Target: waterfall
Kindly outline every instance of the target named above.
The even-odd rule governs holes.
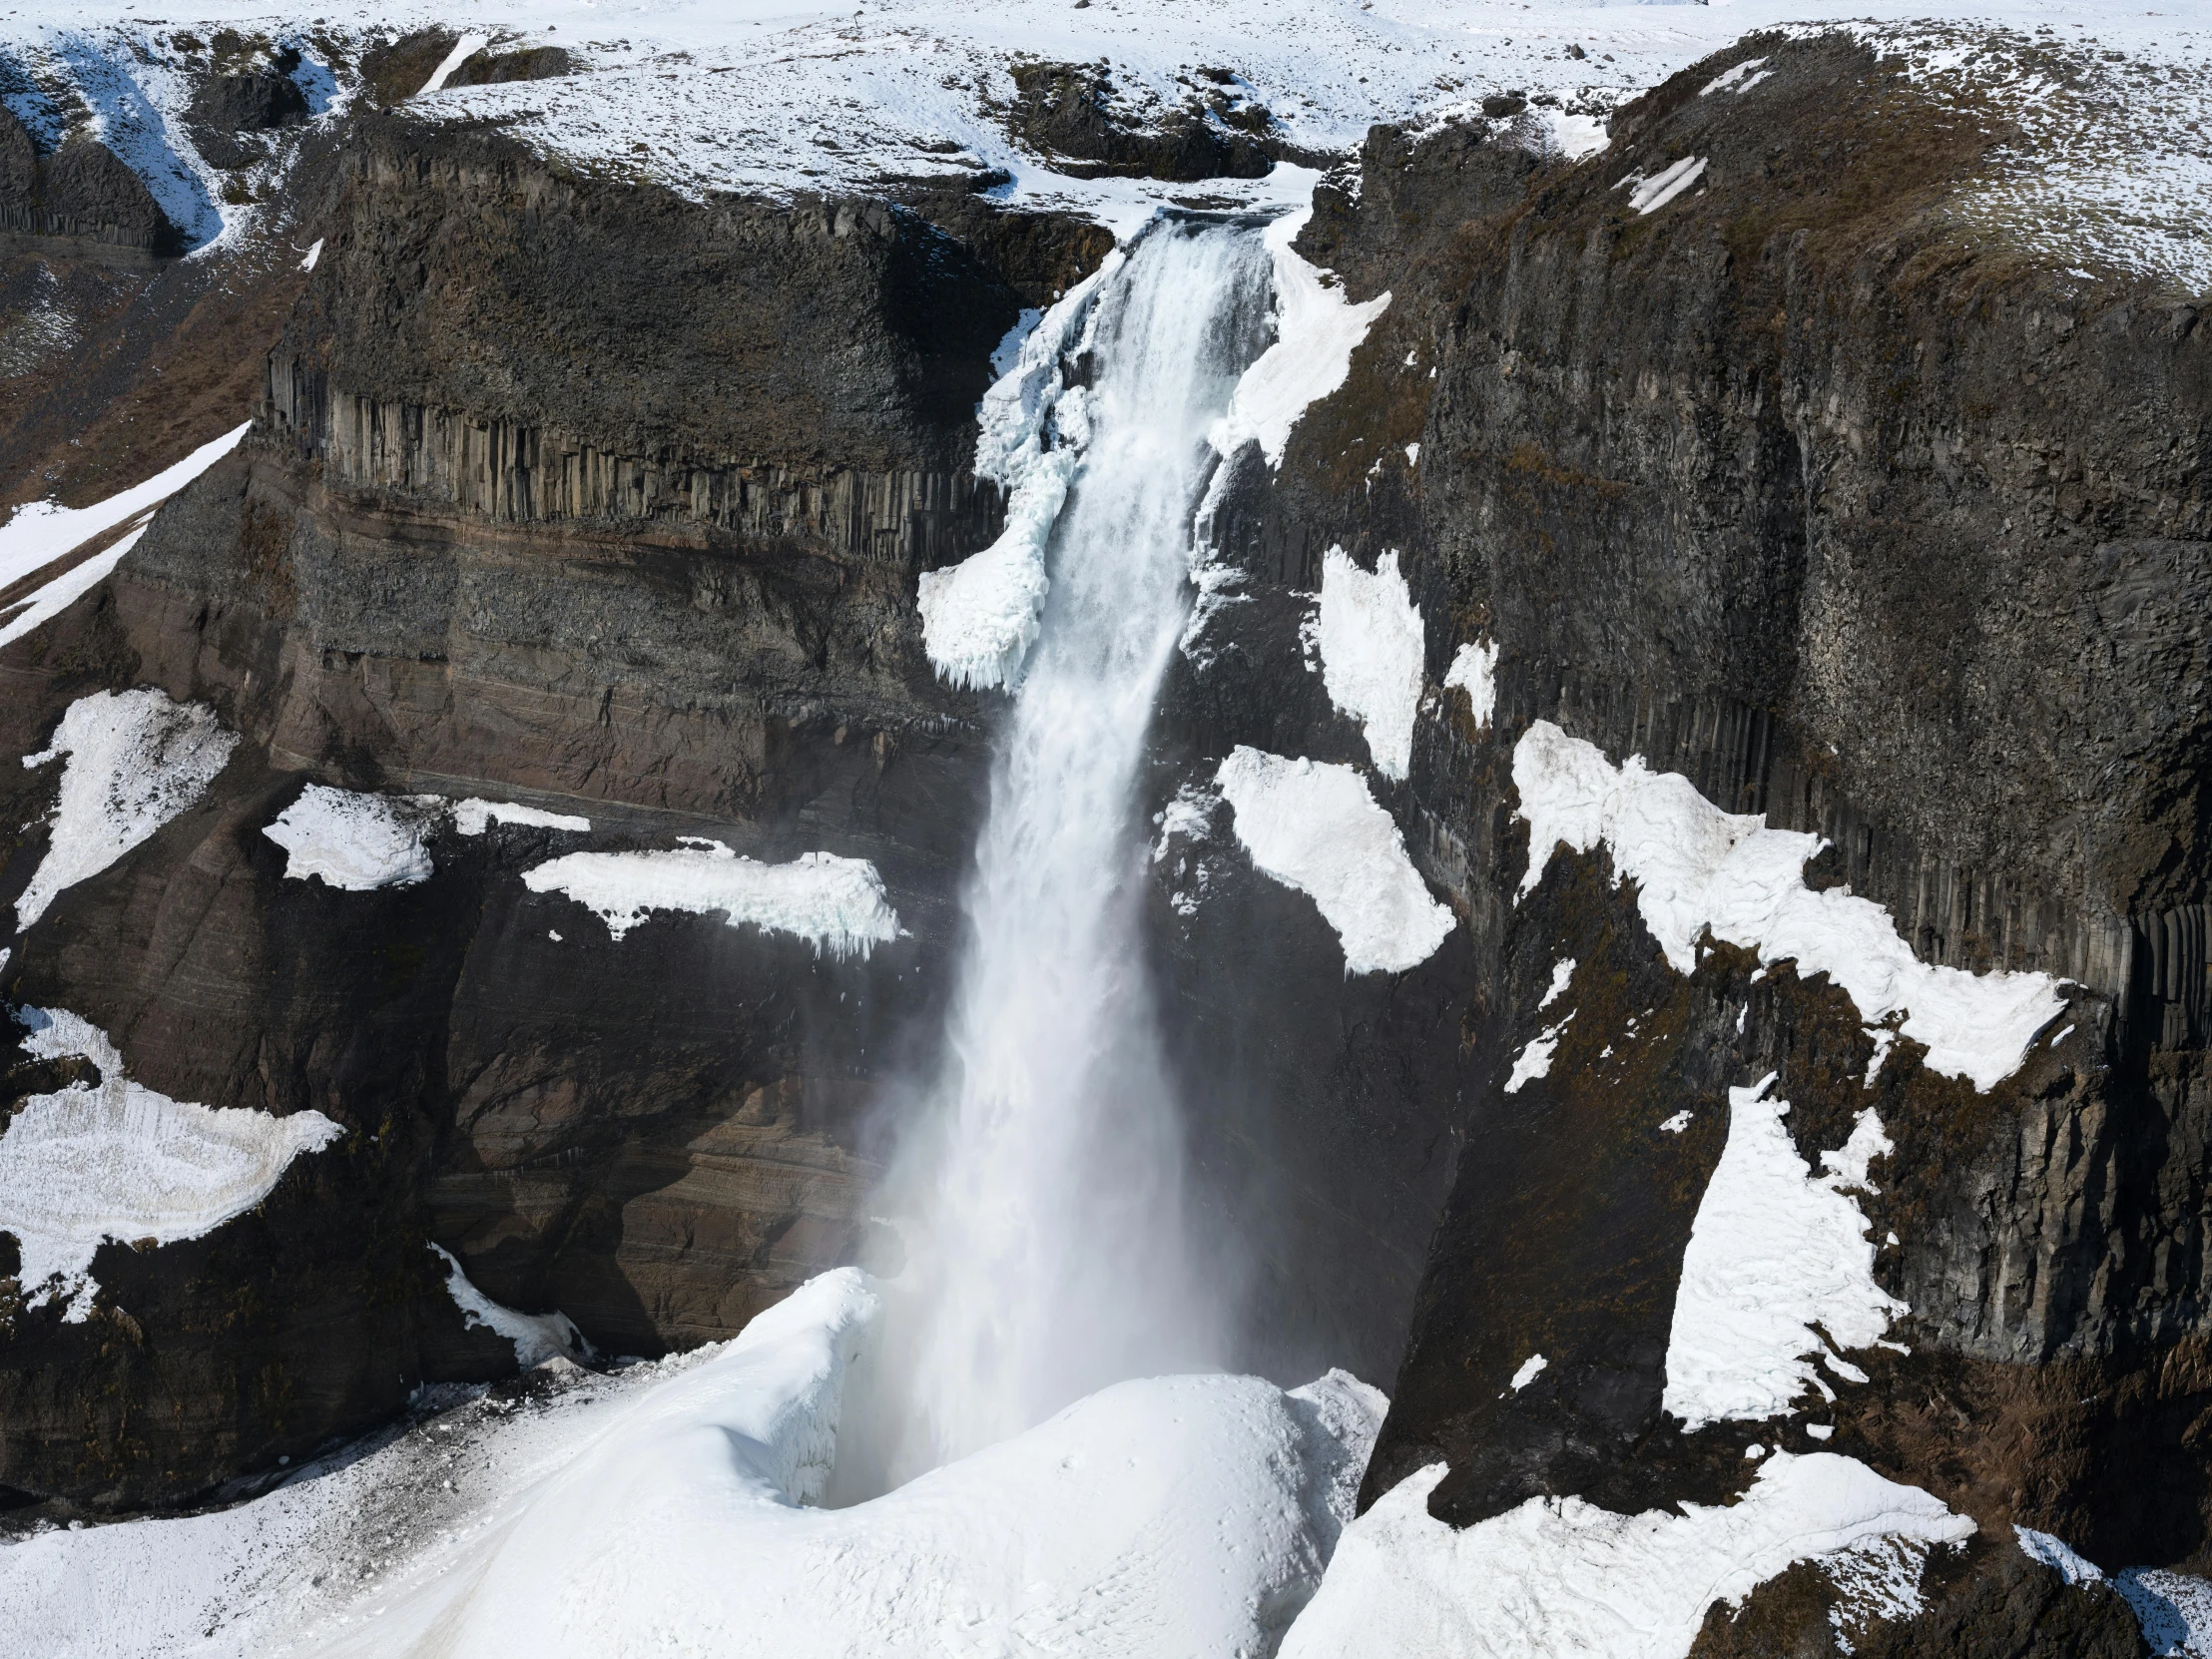
[[[1183,1209],[1182,1127],[1163,1063],[1138,925],[1149,836],[1137,814],[1136,785],[1156,692],[1187,615],[1195,517],[1217,459],[1205,440],[1243,369],[1266,343],[1270,267],[1257,225],[1163,219],[1098,289],[1071,374],[1091,382],[1062,427],[1082,422],[1089,442],[1048,544],[1048,597],[994,760],[988,815],[964,902],[968,929],[941,1074],[890,1186],[907,1208],[904,1333],[885,1363],[906,1398],[904,1440],[891,1451],[891,1474],[902,1476],[1013,1434],[1088,1391],[1131,1376],[1217,1365],[1229,1343],[1215,1274],[1193,1261]]]

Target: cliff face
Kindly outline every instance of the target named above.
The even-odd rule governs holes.
[[[1860,1651],[2134,1652],[2126,1612],[2001,1543],[2017,1520],[2109,1560],[2202,1563],[2212,1542],[2212,1486],[2189,1457],[2206,1415],[2206,836],[2207,349],[2195,305],[2152,279],[2056,266],[1986,204],[2015,131],[1854,38],[1753,39],[1617,112],[1603,153],[1569,161],[1555,111],[1506,96],[1483,121],[1382,128],[1320,188],[1301,251],[1385,309],[1274,466],[1252,446],[1232,460],[1215,519],[1240,586],[1175,661],[1152,739],[1147,808],[1158,813],[1238,746],[1368,767],[1367,738],[1333,703],[1302,639],[1328,548],[1401,569],[1424,622],[1424,696],[1406,779],[1369,778],[1456,926],[1417,968],[1354,976],[1312,901],[1255,870],[1214,802],[1206,834],[1161,832],[1147,915],[1166,1032],[1207,1206],[1249,1294],[1239,1362],[1293,1382],[1338,1364],[1395,1385],[1366,1497],[1445,1460],[1433,1512],[1466,1525],[1542,1492],[1626,1511],[1741,1492],[1753,1444],[1846,1451],[1983,1521],[1988,1539],[1930,1571],[1928,1619],[1854,1637]],[[113,579],[59,623],[0,653],[0,748],[40,751],[75,697],[143,683],[211,706],[245,742],[204,800],[10,942],[10,1001],[75,1011],[114,1036],[140,1080],[182,1101],[328,1116],[345,1133],[238,1223],[160,1250],[104,1247],[95,1318],[16,1307],[0,1340],[0,1485],[111,1507],[177,1501],[388,1416],[416,1381],[492,1375],[512,1358],[457,1314],[429,1242],[500,1304],[568,1314],[603,1352],[648,1353],[723,1338],[812,1272],[889,1253],[864,1207],[889,1114],[940,1027],[996,702],[943,688],[921,650],[916,579],[989,543],[1005,505],[971,470],[975,406],[1006,328],[1104,256],[1104,231],[938,187],[865,200],[702,201],[548,162],[493,123],[436,124],[367,112],[302,187],[320,258],[254,288],[261,391],[254,434],[163,511]],[[1690,782],[1707,804],[1827,838],[1805,881],[1877,900],[1922,964],[2059,975],[2063,1005],[2009,1072],[1980,1089],[1816,973],[1721,943],[1672,966],[1612,852],[1531,846],[1514,761],[1535,723]],[[1859,1195],[1896,1347],[1856,1348],[1782,1415],[1686,1430],[1661,1404],[1686,1250],[1733,1131],[1730,1093],[1773,1073],[1793,1154],[1817,1172],[1875,1115],[1890,1144]],[[358,893],[291,878],[264,829],[306,783],[517,802],[592,819],[602,851],[708,836],[769,861],[825,850],[873,862],[904,932],[861,960],[697,915],[656,916],[625,937],[520,874],[574,844],[542,827],[434,832],[427,881]],[[1261,168],[1271,117],[1224,92],[1123,132],[1104,76],[1050,64],[1017,81],[1016,130],[1113,173]],[[1833,1651],[1835,1586],[1808,1568],[1709,1622],[1701,1651]],[[50,780],[5,769],[6,900],[45,853]],[[287,118],[258,82],[211,93],[206,119],[234,134]],[[1442,684],[1461,645],[1497,647],[1494,708]],[[454,45],[438,34],[383,63],[401,99]],[[26,1054],[7,1077],[11,1100],[58,1085]]]
[[[975,701],[941,690],[920,651],[914,579],[995,534],[999,495],[965,469],[989,355],[1041,271],[1096,255],[1095,233],[1016,221],[980,250],[889,206],[688,207],[654,193],[564,180],[489,134],[433,135],[372,119],[328,185],[326,252],[272,353],[262,432],[169,505],[100,598],[8,652],[7,739],[30,754],[77,695],[141,683],[211,705],[247,743],[202,804],[117,868],[67,891],[10,963],[11,996],[80,1013],[116,1037],[139,1080],[182,1101],[330,1116],[346,1148],[202,1247],[98,1263],[139,1336],[22,1310],[7,1334],[4,1484],[114,1504],[171,1500],[388,1414],[418,1378],[497,1373],[506,1344],[462,1330],[426,1241],[447,1246],[495,1301],[568,1313],[604,1353],[649,1352],[728,1336],[802,1278],[871,1249],[862,1210],[877,1089],[936,1025],[985,763]],[[358,788],[527,801],[592,818],[606,848],[705,834],[770,861],[826,849],[874,862],[905,935],[860,962],[693,915],[652,921],[617,941],[594,916],[515,877],[568,844],[531,829],[433,837],[430,881],[362,894],[283,877],[284,853],[260,832],[308,778]],[[46,850],[37,829],[16,837],[9,897]],[[51,781],[27,776],[4,787],[35,821]]]
[[[1424,616],[1429,694],[1407,785],[1387,795],[1415,857],[1460,913],[1460,954],[1340,1002],[1417,1004],[1431,975],[1456,974],[1430,1082],[1401,1038],[1354,1084],[1316,1068],[1358,1051],[1315,1029],[1295,996],[1259,1010],[1208,950],[1169,955],[1188,999],[1233,1013],[1246,1046],[1284,1051],[1332,1104],[1402,1084],[1427,1107],[1406,1125],[1451,1172],[1367,1498],[1431,1461],[1451,1463],[1433,1511],[1463,1525],[1541,1493],[1577,1493],[1616,1511],[1741,1489],[1749,1440],[1812,1449],[1800,1417],[1686,1433],[1659,1406],[1685,1244],[1729,1132],[1728,1090],[1776,1071],[1796,1150],[1817,1172],[1871,1106],[1895,1145],[1865,1203],[1881,1287],[1911,1308],[1857,1382],[1835,1377],[1827,1442],[1983,1519],[2053,1529],[2106,1559],[2200,1560],[2212,1518],[2200,1480],[2167,1452],[2203,1418],[2205,1125],[2200,1031],[2205,548],[2206,346],[2194,304],[2152,279],[2052,270],[1979,209],[2003,125],[1939,99],[1864,43],[1751,39],[1619,112],[1607,151],[1580,166],[1545,156],[1525,116],[1423,135],[1379,128],[1358,174],[1327,184],[1302,247],[1362,298],[1392,291],[1341,391],[1299,424],[1279,474],[1249,460],[1230,535],[1255,602],[1222,611],[1209,663],[1184,673],[1168,721],[1207,760],[1240,741],[1319,759],[1360,759],[1358,736],[1299,662],[1295,621],[1334,543],[1369,566],[1395,550]],[[1531,852],[1511,765],[1534,721],[1691,781],[1709,803],[1830,840],[1806,880],[1879,900],[1923,962],[2063,975],[2067,1001],[2017,1070],[1985,1092],[1934,1071],[1907,1037],[1874,1075],[1878,1037],[1839,988],[1725,946],[1670,969],[1606,851],[1554,855],[1539,887],[1515,898]],[[1496,710],[1479,724],[1440,682],[1459,644],[1498,646]],[[1195,937],[1260,925],[1262,899],[1229,887],[1190,928]],[[1508,1064],[1572,1009],[1549,1072],[1506,1089]],[[1689,192],[1640,214],[1631,192],[1671,165],[1702,163]],[[1766,103],[1704,88],[1754,58]],[[1539,1016],[1556,964],[1572,958],[1572,992]],[[1548,1365],[1525,1388],[1508,1382],[1537,1353]]]

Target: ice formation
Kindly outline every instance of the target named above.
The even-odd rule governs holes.
[[[201,1237],[267,1199],[294,1157],[326,1147],[341,1134],[337,1124],[311,1109],[279,1117],[247,1108],[219,1109],[178,1101],[130,1080],[116,1048],[105,1033],[70,1011],[26,1009],[25,1051],[43,1059],[85,1058],[98,1068],[101,1080],[27,1098],[0,1134],[0,1230],[16,1237],[20,1252],[19,1278],[27,1308],[65,1297],[72,1323],[89,1317],[98,1287],[89,1275],[103,1242],[167,1244]]]
[[[395,798],[307,784],[298,798],[262,832],[288,853],[285,876],[292,879],[317,878],[337,890],[361,891],[420,882],[432,874],[432,859],[422,840],[425,824],[443,805],[434,799]]]
[[[598,914],[617,940],[655,911],[722,912],[730,926],[752,925],[797,936],[834,957],[867,956],[876,945],[898,937],[901,928],[872,862],[815,850],[787,863],[769,864],[739,855],[721,841],[689,837],[677,849],[622,852],[575,852],[531,867],[522,877],[533,892],[559,891]]]
[[[1421,613],[1410,599],[1394,550],[1382,553],[1373,574],[1362,569],[1340,546],[1325,554],[1318,635],[1326,688],[1336,709],[1363,724],[1376,770],[1393,781],[1403,781],[1409,769],[1414,722],[1422,689],[1424,652]]]
[[[1729,1138],[1698,1209],[1684,1255],[1667,1352],[1663,1407],[1692,1431],[1718,1419],[1766,1419],[1788,1412],[1798,1395],[1816,1386],[1813,1359],[1840,1350],[1869,1347],[1885,1338],[1892,1319],[1909,1310],[1877,1286],[1867,1220],[1848,1192],[1870,1189],[1868,1164],[1892,1149],[1872,1108],[1862,1112],[1844,1149],[1822,1154],[1826,1173],[1815,1177],[1784,1124],[1789,1102],[1769,1097],[1773,1074],[1755,1086],[1732,1088]]]
[[[48,750],[24,758],[23,766],[36,769],[66,756],[56,811],[50,824],[50,847],[16,902],[18,929],[31,927],[62,890],[104,870],[198,801],[229,760],[239,741],[204,704],[176,704],[159,690],[142,688],[124,692],[99,692],[78,700],[65,712]]]
[[[1637,882],[1639,913],[1677,971],[1693,972],[1701,934],[1755,950],[1764,964],[1792,957],[1804,977],[1824,973],[1852,997],[1863,1018],[1875,1024],[1902,1010],[1901,1033],[1927,1046],[1927,1067],[1987,1090],[2018,1067],[2033,1036],[2065,1009],[2056,979],[2038,972],[1970,972],[1919,962],[1883,906],[1840,889],[1810,890],[1802,879],[1803,865],[1823,844],[1817,835],[1767,829],[1761,816],[1729,815],[1710,805],[1684,776],[1651,773],[1638,756],[1615,768],[1596,747],[1539,720],[1518,740],[1512,765],[1522,818],[1530,825],[1530,862],[1520,890],[1534,889],[1558,844],[1579,852],[1609,847],[1618,879]]]
[[[517,1366],[526,1371],[555,1358],[581,1359],[589,1355],[589,1346],[571,1321],[558,1312],[548,1315],[528,1315],[492,1302],[468,1279],[459,1262],[450,1253],[433,1243],[427,1246],[444,1266],[448,1292],[469,1328],[482,1327],[511,1342]]]
[[[979,409],[976,475],[999,482],[1008,491],[1004,528],[991,546],[948,569],[923,572],[917,581],[925,647],[938,675],[953,684],[981,688],[1011,684],[1037,634],[1048,582],[1045,570],[1046,548],[1089,438],[1087,390],[1065,387],[1060,358],[1084,337],[1098,291],[1123,262],[1118,251],[1051,307],[1020,341],[1013,366],[989,388]]]
[[[1239,746],[1217,771],[1216,785],[1233,809],[1237,836],[1261,871],[1311,896],[1344,945],[1348,973],[1408,970],[1431,956],[1456,923],[1450,909],[1431,898],[1391,818],[1375,801],[1366,781],[1353,767],[1294,760]]]
[[[1605,1655],[1605,1659],[1684,1659],[1713,1603],[1733,1602],[1798,1561],[1827,1558],[1886,1537],[1950,1544],[1972,1535],[1974,1524],[1923,1490],[1891,1482],[1856,1460],[1827,1452],[1800,1455],[1776,1451],[1735,1504],[1616,1514],[1577,1498],[1530,1498],[1515,1509],[1459,1530],[1430,1516],[1426,1502],[1447,1468],[1434,1463],[1399,1482],[1345,1531],[1320,1592],[1288,1634],[1280,1659],[1359,1659],[1382,1653],[1397,1659],[1556,1659],[1569,1654]]]
[[[1389,291],[1355,305],[1340,283],[1297,254],[1293,244],[1313,215],[1310,205],[1283,216],[1268,228],[1265,240],[1274,264],[1278,329],[1277,340],[1243,373],[1227,410],[1209,436],[1220,455],[1230,457],[1247,442],[1257,442],[1271,467],[1281,465],[1292,429],[1310,405],[1340,388],[1349,376],[1351,355],[1391,300]]]

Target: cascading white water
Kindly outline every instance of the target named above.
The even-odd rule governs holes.
[[[1089,444],[1049,545],[1049,594],[995,763],[989,812],[966,901],[970,937],[951,1011],[945,1070],[891,1189],[904,1195],[910,1260],[895,1370],[907,1420],[887,1471],[895,1478],[1010,1435],[1091,1389],[1131,1376],[1210,1365],[1225,1345],[1218,1293],[1191,1261],[1182,1209],[1182,1132],[1162,1063],[1136,921],[1148,838],[1135,814],[1135,783],[1158,685],[1186,617],[1194,516],[1216,460],[1205,436],[1264,337],[1271,267],[1256,226],[1168,220],[1153,227],[1095,297],[1085,340],[1095,375],[1082,404]]]

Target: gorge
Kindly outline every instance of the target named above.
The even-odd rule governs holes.
[[[12,1018],[0,1147],[0,1619],[42,1654],[904,1653],[2089,1656],[2212,1652],[2212,1466],[2206,1463],[2206,343],[2212,197],[2203,10],[1493,6],[1131,0],[797,13],[699,4],[281,16],[209,1],[168,20],[20,15],[0,26],[9,227],[0,267],[0,981]]]

